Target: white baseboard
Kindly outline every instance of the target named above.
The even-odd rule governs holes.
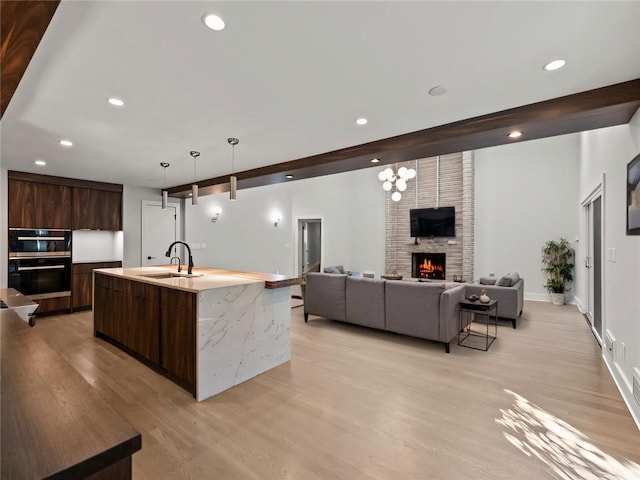
[[[586,307],[585,309],[580,298],[574,296],[573,298],[575,306],[576,304],[578,308],[581,313],[584,314],[586,313]]]
[[[630,383],[627,380],[625,376],[615,363],[612,365],[603,351],[602,357],[613,379],[615,384],[619,391],[637,427],[640,431],[640,407],[638,407],[633,396]]]
[[[548,294],[529,293],[524,292],[524,300],[544,302],[550,303],[550,298]],[[566,297],[566,304],[573,304],[577,305],[578,300],[573,295],[567,294]]]

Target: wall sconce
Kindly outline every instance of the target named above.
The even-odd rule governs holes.
[[[217,206],[213,208],[213,215],[211,219],[212,224],[213,223],[216,223],[222,211],[221,207]]]
[[[276,214],[273,217],[274,227],[278,227],[278,226],[282,219],[281,216],[282,215]]]

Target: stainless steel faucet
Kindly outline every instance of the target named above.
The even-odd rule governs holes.
[[[177,259],[178,263],[177,262],[178,268],[178,273],[182,272],[181,271],[181,260],[179,256],[174,256],[170,258],[170,265],[174,264],[173,263],[173,259]]]

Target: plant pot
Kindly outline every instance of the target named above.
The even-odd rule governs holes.
[[[490,297],[488,295],[484,294],[479,297],[479,301],[482,303],[489,303],[490,301]]]
[[[563,293],[549,293],[550,296],[552,304],[557,305],[564,305],[565,303],[565,294]]]

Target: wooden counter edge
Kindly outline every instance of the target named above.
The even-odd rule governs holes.
[[[111,407],[85,379],[37,332],[20,319],[16,313],[9,310],[0,310],[0,323],[1,367],[2,365],[0,416],[2,480],[6,474],[21,472],[25,475],[33,474],[39,471],[46,479],[89,478],[93,480],[110,479],[130,479],[132,474],[131,465],[131,456],[141,449],[142,436],[129,422]],[[15,431],[15,427],[27,425],[32,420],[23,414],[20,422],[15,423],[15,413],[21,414],[25,409],[19,405],[25,400],[31,409],[36,403],[34,398],[25,398],[15,394],[23,391],[36,393],[50,387],[46,382],[40,390],[34,387],[43,382],[42,373],[44,368],[47,374],[53,371],[69,378],[56,383],[57,387],[61,385],[74,391],[61,390],[63,396],[71,399],[64,405],[75,405],[78,398],[83,399],[77,407],[84,410],[90,405],[95,411],[95,415],[101,415],[109,421],[118,421],[117,426],[112,423],[121,433],[111,433],[102,440],[93,439],[94,442],[104,441],[103,450],[98,446],[93,452],[84,457],[78,456],[66,465],[58,460],[66,455],[58,455],[54,452],[42,452],[36,447],[41,441],[28,435],[39,435],[44,426],[40,425],[38,429]],[[51,466],[44,471],[31,464],[25,464],[26,470],[22,472],[21,462],[33,457],[19,453],[30,451],[35,454],[48,456],[46,463]],[[16,371],[23,372],[32,370],[33,374],[27,379],[28,387],[14,385]],[[81,425],[77,425],[78,437],[87,434]],[[59,399],[43,407],[47,409],[63,400]],[[30,361],[25,363],[20,354],[29,355]],[[83,414],[79,413],[77,418],[83,418]],[[60,442],[61,449],[67,448]]]
[[[264,281],[265,289],[275,289],[293,286],[304,283],[301,277],[289,277],[278,274],[272,274],[256,272],[250,272],[230,270],[225,270],[202,267],[193,271],[201,271],[206,274],[223,275],[250,280],[257,282]],[[122,278],[152,285],[195,293],[208,289],[195,289],[180,285],[167,284],[152,277],[146,277],[142,275],[130,273],[117,273],[108,268],[96,269],[93,273],[103,274],[119,278]],[[148,267],[151,268],[159,268],[166,269],[166,266]],[[123,270],[129,267],[118,267]],[[131,267],[135,269],[141,267]]]

